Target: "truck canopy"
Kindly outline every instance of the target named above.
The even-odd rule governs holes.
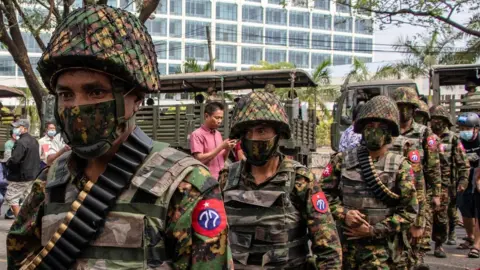
[[[283,69],[279,70],[265,70],[235,71],[207,72],[180,74],[161,76],[161,89],[162,93],[191,92],[202,92],[206,91],[208,87],[213,87],[219,90],[229,91],[231,90],[254,89],[262,88],[267,84],[273,84],[277,88],[304,87],[317,86],[310,75],[305,71],[300,69]],[[292,85],[292,78],[294,78],[294,82]]]
[[[475,82],[478,87],[480,84],[480,64],[468,64],[464,65],[439,65],[433,66],[430,72],[431,78],[431,84],[433,91],[433,104],[439,104],[441,99],[440,86],[447,86],[464,85],[468,79],[469,80]]]
[[[22,91],[18,89],[2,85],[0,85],[0,98],[4,98],[19,97],[25,97],[25,93]]]

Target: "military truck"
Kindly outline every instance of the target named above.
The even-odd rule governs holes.
[[[226,93],[231,94],[233,90],[248,90],[255,91],[263,88],[268,84],[273,84],[277,89],[286,88],[293,90],[297,87],[316,87],[315,83],[307,72],[298,69],[288,70],[247,71],[209,72],[180,74],[161,76],[161,93],[165,94],[178,93],[199,93],[206,92],[209,87],[213,87],[225,98]],[[205,104],[180,104],[176,105],[164,104],[159,94],[150,97],[159,103],[152,106],[143,106],[137,114],[137,123],[149,136],[155,140],[169,143],[173,147],[188,152],[190,151],[189,137],[192,132],[203,124]],[[283,101],[287,112],[292,129],[292,138],[288,140],[280,140],[281,151],[306,165],[310,164],[310,153],[316,151],[316,116],[313,108],[306,113],[300,114],[300,102],[298,98],[293,98]],[[225,139],[229,136],[230,120],[234,107],[234,103],[224,98],[226,107],[223,126],[219,130]]]
[[[467,81],[474,83],[477,87],[480,86],[480,64],[471,64],[467,65],[440,65],[432,67],[431,72],[431,80],[430,85],[432,86],[433,94],[433,104],[440,104],[446,107],[450,111],[452,120],[455,120],[461,112],[475,112],[480,114],[480,92],[477,91],[475,94],[468,97],[465,94],[467,93],[463,87]],[[450,96],[442,95],[442,90],[446,87],[453,87],[456,86],[463,86],[455,92],[456,96]],[[461,93],[460,97],[457,96]]]
[[[5,143],[10,137],[10,131],[13,127],[11,125],[14,119],[15,112],[14,111],[15,107],[4,106],[1,111],[0,116],[0,153],[3,157]],[[24,92],[18,89],[6,86],[0,85],[0,99],[11,98],[22,98],[21,103],[25,103],[17,114],[25,115],[26,101],[26,97]],[[3,108],[7,108],[6,110]]]
[[[352,83],[342,86],[340,97],[334,102],[333,115],[334,119],[331,128],[331,147],[334,151],[338,150],[339,143],[341,135],[345,129],[346,129],[352,124],[352,109],[359,103],[363,101],[367,101],[377,95],[383,95],[390,96],[396,88],[404,86],[411,87],[417,90],[418,94],[418,89],[416,83],[412,80],[381,80],[358,82]]]

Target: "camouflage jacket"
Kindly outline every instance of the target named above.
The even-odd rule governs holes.
[[[421,151],[422,160],[425,180],[427,185],[427,189],[432,189],[432,196],[439,197],[441,193],[441,173],[440,168],[439,145],[439,140],[437,136],[431,131],[431,129],[420,124],[413,122],[411,128],[407,131],[401,134],[403,136],[410,139],[420,139]]]
[[[295,185],[290,194],[290,199],[294,206],[299,211],[304,222],[308,228],[308,235],[312,243],[311,249],[315,257],[315,262],[317,269],[341,269],[342,265],[342,255],[341,246],[336,228],[335,222],[327,206],[323,209],[318,209],[318,206],[314,205],[317,200],[315,195],[324,196],[319,183],[315,181],[312,173],[306,168],[302,166],[296,170],[296,174]],[[249,190],[258,190],[268,185],[271,180],[277,177],[284,178],[284,172],[293,166],[293,161],[282,157],[282,161],[276,174],[270,177],[268,181],[256,186],[254,178],[249,171],[248,166],[244,166],[242,171],[240,180],[243,186]],[[227,183],[229,172],[229,168],[225,168],[220,174],[219,180],[222,191]],[[271,230],[276,230],[273,226]],[[257,212],[260,209],[256,208]]]
[[[81,255],[72,269],[162,269],[170,267],[174,269],[234,269],[227,237],[226,219],[218,183],[210,175],[207,169],[198,165],[189,165],[174,179],[158,172],[170,168],[176,164],[164,164],[170,160],[158,158],[162,152],[164,156],[173,155],[186,155],[171,148],[166,147],[160,152],[152,151],[135,175],[127,189],[117,198],[117,202],[107,216],[105,225],[100,234]],[[77,177],[82,174],[76,165],[76,160],[73,156],[67,158],[68,171],[67,175],[68,183],[65,189],[65,205],[49,203],[49,192],[45,185],[56,178],[56,173],[60,171],[59,161],[65,157],[61,156],[48,170],[48,174],[43,172],[34,182],[32,191],[25,201],[7,236],[7,249],[8,269],[17,269],[23,264],[25,259],[30,259],[37,254],[59,225],[55,212],[61,211],[60,206],[68,206],[76,197],[75,193],[82,189],[86,182],[85,177]],[[210,226],[199,224],[202,219],[200,215],[206,208],[209,203],[211,208],[216,209],[220,218],[216,224]],[[155,190],[166,188],[171,199],[165,205]],[[164,186],[169,180],[174,180],[172,185]],[[163,262],[158,258],[167,258]],[[160,231],[161,226],[166,231]],[[63,155],[70,156],[70,152]]]
[[[461,186],[466,189],[468,185],[469,170],[470,168],[467,155],[465,150],[458,136],[453,132],[448,130],[439,136],[441,141],[440,148],[440,158],[441,162],[442,182],[443,186],[449,186],[451,185],[455,187],[456,185]]]
[[[393,213],[374,225],[375,238],[384,238],[388,236],[392,236],[398,233],[409,229],[415,220],[418,213],[418,202],[415,188],[413,171],[408,161],[403,160],[400,164],[396,174],[395,185],[393,191],[400,196],[398,204],[394,209]],[[344,224],[346,212],[349,210],[361,210],[359,209],[346,209],[343,204],[342,200],[343,196],[341,188],[343,179],[342,174],[344,160],[346,153],[341,152],[333,155],[322,176],[322,187],[326,194],[334,218]],[[373,161],[376,165],[380,159]]]

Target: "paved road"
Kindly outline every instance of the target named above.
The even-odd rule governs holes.
[[[471,259],[466,257],[467,251],[457,250],[455,246],[444,246],[449,254],[449,257],[445,259],[440,259],[436,258],[430,253],[427,258],[427,261],[431,267],[432,270],[447,270],[456,269],[460,270],[471,269],[471,270],[480,269],[480,259]],[[0,270],[4,270],[7,269],[6,260],[6,247],[4,243],[6,243],[6,234],[12,222],[11,220],[4,220],[2,215],[0,222]],[[457,228],[457,234],[459,238],[464,237],[465,235],[463,228]]]

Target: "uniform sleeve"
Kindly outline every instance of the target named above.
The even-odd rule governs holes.
[[[418,203],[417,196],[414,184],[413,171],[410,165],[407,161],[403,161],[398,172],[396,182],[396,189],[400,197],[398,204],[393,214],[375,225],[373,231],[376,238],[384,238],[388,236],[391,236],[405,230],[408,230],[417,217],[418,211]]]
[[[423,147],[425,155],[424,170],[425,179],[427,184],[431,186],[432,192],[432,196],[439,197],[441,193],[441,184],[442,180],[441,176],[439,150],[440,145],[440,141],[438,137],[434,135],[429,127],[425,133]]]
[[[457,179],[453,180],[457,181],[458,185],[464,187],[465,191],[467,189],[470,169],[470,165],[464,148],[460,140],[459,141],[457,137],[457,143],[454,147],[453,150],[453,161],[455,165],[455,167]]]
[[[417,196],[418,204],[419,205],[418,214],[413,225],[417,227],[425,227],[426,223],[426,188],[424,174],[423,170],[420,162],[416,162],[410,161],[410,164],[412,168]]]
[[[326,204],[324,208],[318,210],[312,205],[315,201],[312,197],[317,195],[325,198],[319,182],[313,180],[313,176],[309,170],[301,167],[302,173],[297,173],[297,178],[295,182],[295,187],[292,193],[292,200],[296,206],[301,212],[303,218],[308,226],[309,237],[312,243],[311,249],[313,253],[317,269],[341,269],[342,265],[342,252],[341,245],[336,228],[336,224]]]
[[[322,174],[321,186],[326,195],[330,208],[330,210],[335,220],[343,221],[345,218],[345,213],[346,209],[344,209],[343,205],[340,199],[341,193],[339,187],[341,172],[341,165],[343,161],[343,153],[336,153],[331,159],[327,166],[324,170]]]
[[[233,269],[233,261],[230,248],[228,244],[227,231],[227,220],[218,182],[210,176],[209,171],[201,167],[196,167],[180,184],[171,200],[168,213],[167,228],[168,247],[172,249],[174,269]],[[201,216],[203,210],[208,211],[209,208],[215,211],[208,212],[203,220]],[[204,221],[200,224],[197,219]]]
[[[19,269],[22,263],[26,258],[31,259],[41,250],[41,221],[43,214],[43,206],[45,195],[45,182],[40,180],[36,180],[33,184],[31,192],[25,201],[21,208],[18,216],[13,223],[7,236],[7,253],[8,269]]]

